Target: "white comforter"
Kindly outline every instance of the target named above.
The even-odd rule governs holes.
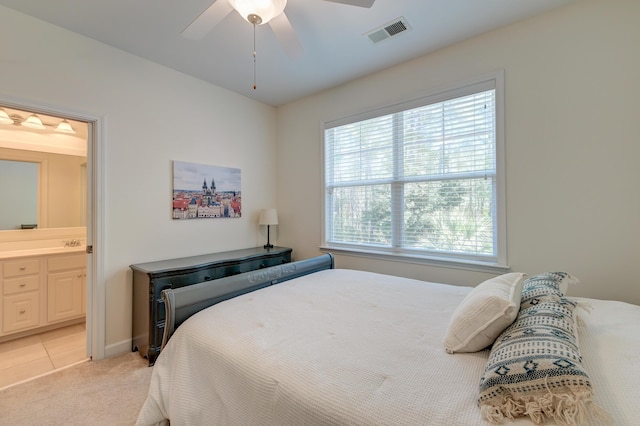
[[[470,354],[447,354],[442,344],[451,314],[471,288],[431,283],[359,271],[333,269],[319,272],[229,300],[200,312],[181,325],[155,363],[148,397],[138,417],[139,425],[170,423],[174,425],[468,425],[483,424],[477,404],[478,385],[488,354],[488,350]],[[608,411],[617,426],[636,424],[640,418],[640,334],[636,328],[640,323],[640,306],[587,299],[594,308],[590,314],[581,314],[585,324],[579,333],[585,368],[592,378],[596,395],[595,402]]]

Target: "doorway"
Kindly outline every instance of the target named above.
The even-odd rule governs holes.
[[[70,148],[57,145],[54,149],[60,150],[56,155],[65,155],[64,150],[70,149],[66,154],[78,156],[84,155],[85,160],[78,171],[82,185],[73,189],[79,191],[76,198],[79,200],[73,209],[73,215],[82,217],[82,224],[86,230],[84,243],[82,248],[86,247],[86,274],[84,280],[84,289],[85,318],[82,324],[82,336],[80,340],[83,347],[84,359],[104,359],[104,344],[105,328],[104,315],[105,291],[98,284],[102,275],[102,260],[93,254],[101,241],[100,234],[101,207],[97,202],[101,195],[101,183],[97,178],[102,167],[96,159],[103,158],[100,154],[101,118],[49,106],[45,107],[15,100],[0,99],[0,131],[20,132],[29,130],[31,135],[38,135],[41,139],[50,131],[56,144],[61,144],[64,135],[78,135],[73,139]],[[77,345],[79,340],[78,324],[65,324],[59,330],[45,329],[42,336],[42,342],[51,342],[57,339],[63,345]],[[33,129],[21,123],[33,115],[39,118],[44,128],[40,127]],[[60,217],[53,214],[44,219],[38,217],[47,225],[55,226]],[[63,127],[62,132],[52,133],[58,122],[66,122],[70,127]],[[36,144],[31,140],[30,150],[35,151],[39,149]],[[26,137],[12,139],[26,144]],[[6,114],[13,122],[2,121]],[[18,150],[18,146],[11,146],[7,149]],[[55,194],[55,188],[46,188],[50,191]],[[82,139],[82,148],[77,144]],[[65,362],[58,360],[58,366]],[[46,352],[56,352],[50,348]]]

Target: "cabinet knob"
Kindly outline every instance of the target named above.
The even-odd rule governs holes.
[[[26,312],[26,310],[23,309],[18,312],[21,314],[27,313]]]
[[[19,269],[22,271],[26,270],[26,267],[24,266],[20,267]]]
[[[78,274],[77,276],[78,278],[82,278],[84,276],[82,274]]]
[[[22,283],[18,286],[23,287],[27,286],[26,285],[26,283]]]

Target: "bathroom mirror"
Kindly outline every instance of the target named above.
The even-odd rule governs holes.
[[[0,160],[0,193],[3,200],[3,207],[0,211],[0,230],[22,229],[26,227],[30,227],[38,224],[38,189],[39,163],[21,161],[5,160]]]
[[[8,230],[27,229],[36,224],[38,229],[77,227],[86,226],[86,157],[14,149],[0,148],[0,197],[3,201],[0,211],[0,231]]]

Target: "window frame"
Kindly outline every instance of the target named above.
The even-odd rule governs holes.
[[[418,97],[345,117],[323,122],[321,128],[321,159],[322,185],[321,216],[322,224],[321,235],[322,241],[320,246],[321,250],[380,259],[428,264],[438,266],[493,272],[502,272],[509,269],[507,261],[506,215],[505,148],[504,79],[504,71],[500,70],[478,77],[441,87],[422,94]],[[495,89],[495,188],[496,192],[495,207],[496,223],[494,237],[496,248],[496,255],[487,260],[465,255],[458,256],[452,253],[442,254],[394,247],[384,248],[355,244],[327,242],[328,225],[327,221],[326,150],[325,132],[329,129],[382,116],[409,110],[491,89]]]

